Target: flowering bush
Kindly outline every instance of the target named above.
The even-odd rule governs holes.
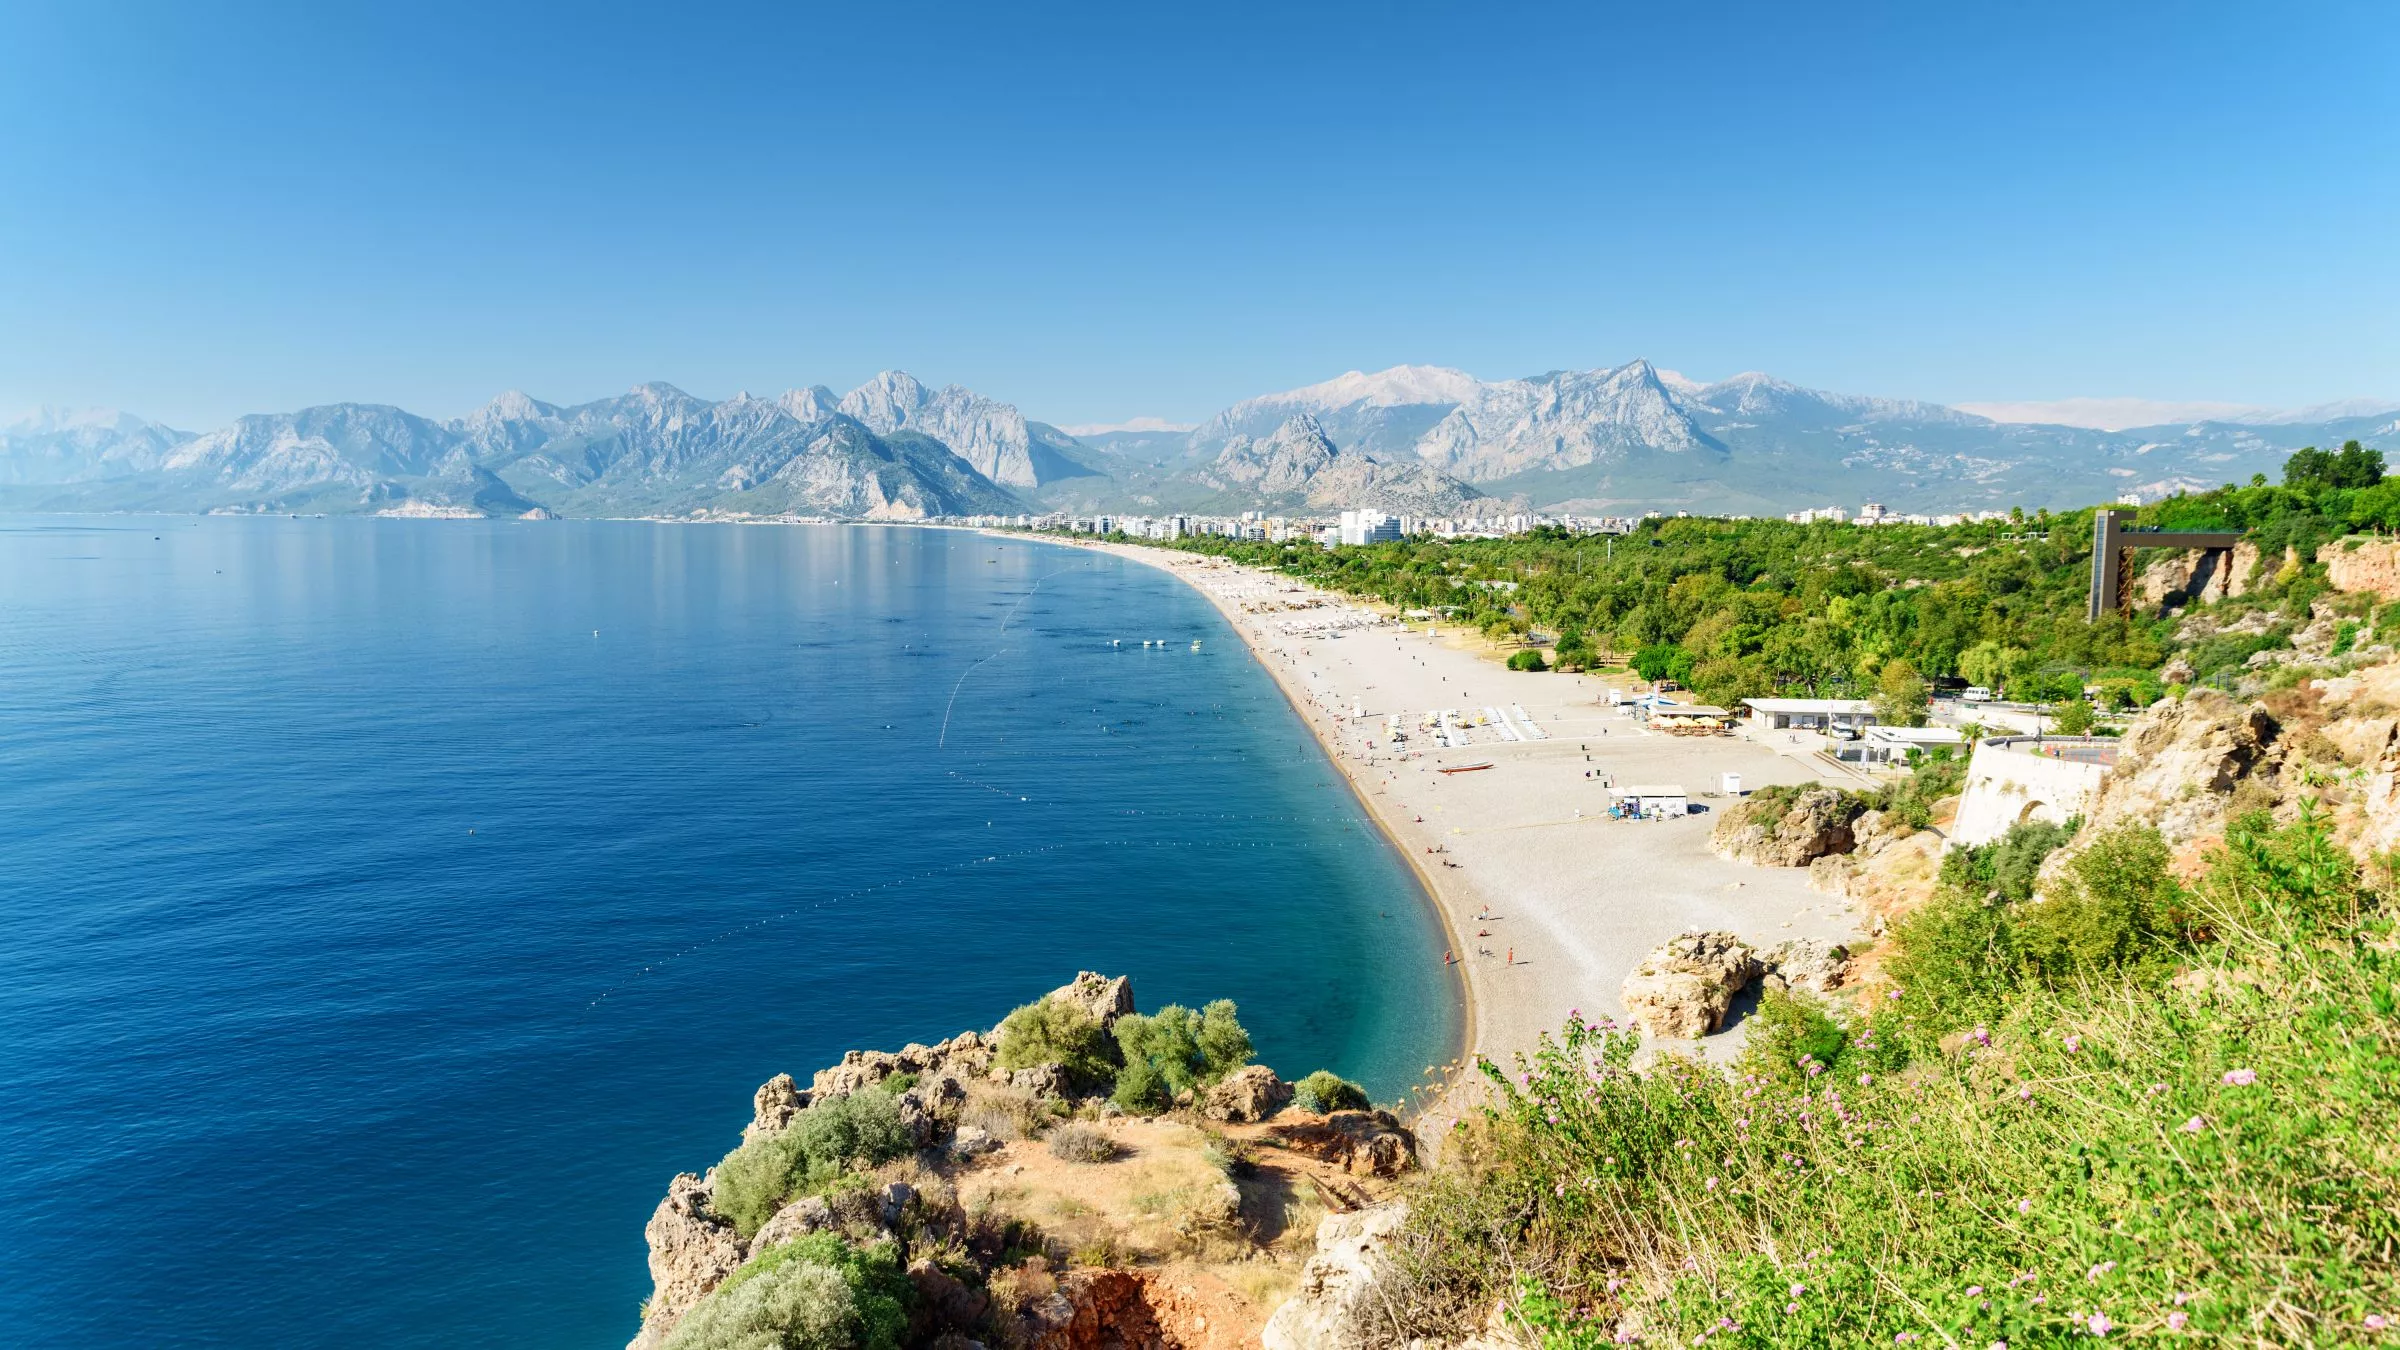
[[[2313,814],[2292,828],[2234,838],[2198,890],[2173,897],[2189,918],[2171,984],[2143,959],[2019,983],[1973,1031],[1937,1027],[1912,986],[1856,1015],[1769,999],[1747,1056],[1732,1072],[1671,1057],[1637,1073],[1633,1030],[1575,1019],[1510,1074],[1488,1065],[1497,1104],[1453,1139],[1460,1165],[1435,1176],[1414,1211],[1400,1257],[1415,1275],[1426,1326],[1499,1296],[1545,1347],[1641,1342],[1692,1346],[2031,1345],[2172,1333],[2239,1345],[2337,1344],[2375,1337],[2368,1323],[2400,1311],[2400,940]],[[2097,904],[2145,911],[2160,895],[2140,878]],[[2129,839],[2118,857],[2155,856]]]

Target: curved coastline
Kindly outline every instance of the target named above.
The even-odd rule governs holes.
[[[1068,548],[1100,551],[1162,571],[1187,585],[1207,599],[1239,637],[1247,654],[1272,678],[1283,697],[1309,731],[1329,764],[1341,774],[1353,797],[1363,806],[1389,848],[1411,868],[1443,930],[1452,953],[1467,952],[1459,917],[1465,896],[1454,892],[1404,844],[1397,823],[1359,782],[1338,743],[1323,725],[1308,699],[1268,655],[1244,624],[1244,614],[1168,562],[1183,555],[1157,556],[1157,551],[1130,545],[1075,542],[1011,532],[981,531],[1014,541],[1032,540]],[[1462,1076],[1464,1068],[1481,1052],[1479,1002],[1463,958],[1449,965],[1449,980],[1462,1009],[1459,1030],[1450,1061],[1440,1078],[1441,1089],[1418,1102],[1402,1104],[1412,1120],[1434,1114]]]

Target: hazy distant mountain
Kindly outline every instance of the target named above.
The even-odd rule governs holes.
[[[1304,506],[1318,510],[1362,508],[1419,514],[1446,514],[1483,494],[1423,463],[1384,464],[1362,451],[1345,452],[1336,447],[1313,415],[1302,413],[1290,417],[1266,438],[1237,437],[1220,452],[1214,463],[1192,476],[1231,494],[1245,494],[1260,508]]]
[[[1490,382],[1440,366],[1398,366],[1241,401],[1189,432],[1156,424],[1095,428],[1081,439],[963,387],[934,388],[890,370],[841,396],[822,386],[711,402],[659,383],[579,406],[551,405],[513,390],[463,418],[440,422],[381,405],[345,404],[251,416],[198,436],[120,413],[43,413],[0,431],[0,506],[25,509],[554,511],[574,515],[685,514],[702,510],[885,518],[1045,509],[1322,511],[1357,505],[1417,513],[1459,510],[1478,496],[1597,513],[1654,509],[1757,514],[1876,499],[1897,510],[2069,507],[2276,475],[2291,449],[2355,439],[2400,453],[2400,409],[2374,402],[2117,430],[1997,420],[1941,405],[1811,390],[1755,372],[1702,384],[1640,362]]]
[[[12,425],[0,428],[0,485],[77,483],[156,470],[174,447],[192,436],[115,410],[70,410],[45,408]]]
[[[0,501],[21,508],[306,511],[425,509],[518,515],[538,508],[573,515],[683,514],[700,511],[894,518],[1022,510],[1023,504],[941,441],[909,429],[877,434],[819,390],[796,391],[772,402],[743,395],[714,404],[656,382],[611,399],[563,408],[512,391],[460,420],[437,421],[379,405],[342,404],[244,418],[202,436],[174,433],[129,418],[113,428],[88,422],[75,441],[56,428],[13,429],[0,438]],[[976,427],[1001,429],[982,448],[1005,440],[1014,410],[968,397]]]

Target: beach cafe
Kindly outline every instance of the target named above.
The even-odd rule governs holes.
[[[1611,819],[1642,819],[1677,818],[1688,814],[1688,798],[1684,787],[1673,785],[1630,785],[1612,790],[1617,803],[1610,810]]]
[[[1721,730],[1727,726],[1730,716],[1726,709],[1707,705],[1657,702],[1648,706],[1644,713],[1645,721],[1667,732],[1696,732]]]
[[[1854,733],[1877,721],[1873,703],[1867,700],[1776,698],[1747,698],[1742,701],[1750,711],[1754,726],[1760,729],[1821,731]]]

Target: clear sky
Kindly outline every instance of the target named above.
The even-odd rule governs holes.
[[[0,2],[0,411],[40,402],[117,406],[192,427],[248,412],[354,398],[453,416],[510,387],[569,402],[661,378],[708,397],[857,381],[885,366],[975,387],[1056,422],[1199,417],[1244,396],[1407,361],[1459,366],[1489,378],[1647,358],[1704,379],[1756,368],[1819,387],[1955,401],[2129,396],[2282,405],[2400,392],[2400,10],[2389,4],[1381,5],[809,6]]]

